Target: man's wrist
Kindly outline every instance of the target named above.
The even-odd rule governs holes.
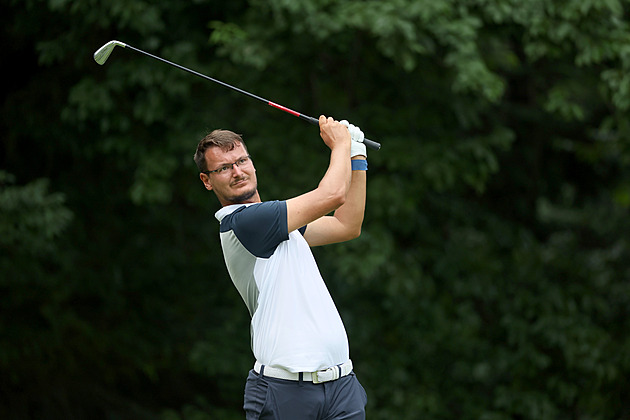
[[[358,158],[360,159],[352,159],[351,162],[351,167],[353,171],[358,170],[367,171],[368,169],[368,164],[366,159],[362,159]]]

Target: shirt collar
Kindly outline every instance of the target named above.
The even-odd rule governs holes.
[[[257,203],[247,203],[245,204],[236,204],[230,205],[223,207],[216,212],[215,215],[216,218],[220,223],[224,217],[230,214],[240,208],[244,206],[249,206],[255,204],[259,204]]]

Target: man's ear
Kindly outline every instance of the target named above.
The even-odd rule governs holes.
[[[199,175],[200,179],[204,185],[207,190],[211,191],[213,188],[208,175],[203,173],[200,173]]]

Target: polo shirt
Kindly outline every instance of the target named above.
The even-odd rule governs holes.
[[[220,222],[220,239],[226,265],[231,279],[243,299],[251,317],[252,351],[257,360],[264,365],[283,368],[292,372],[313,372],[349,361],[349,347],[344,325],[321,275],[309,246],[303,236],[306,227],[288,233],[286,201],[270,201],[260,203],[228,205],[216,212],[215,216]]]

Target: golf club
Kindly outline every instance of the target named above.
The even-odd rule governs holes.
[[[108,42],[100,48],[94,54],[94,59],[99,65],[103,65],[107,60],[116,46],[129,49],[138,52],[165,63],[203,78],[211,81],[265,103],[270,106],[283,111],[300,118],[314,125],[319,125],[318,119],[308,116],[253,94],[221,81],[210,77],[180,65],[167,60],[144,51],[119,41],[113,40]],[[365,138],[363,141],[366,146],[375,150],[379,150],[381,146],[380,143]]]

